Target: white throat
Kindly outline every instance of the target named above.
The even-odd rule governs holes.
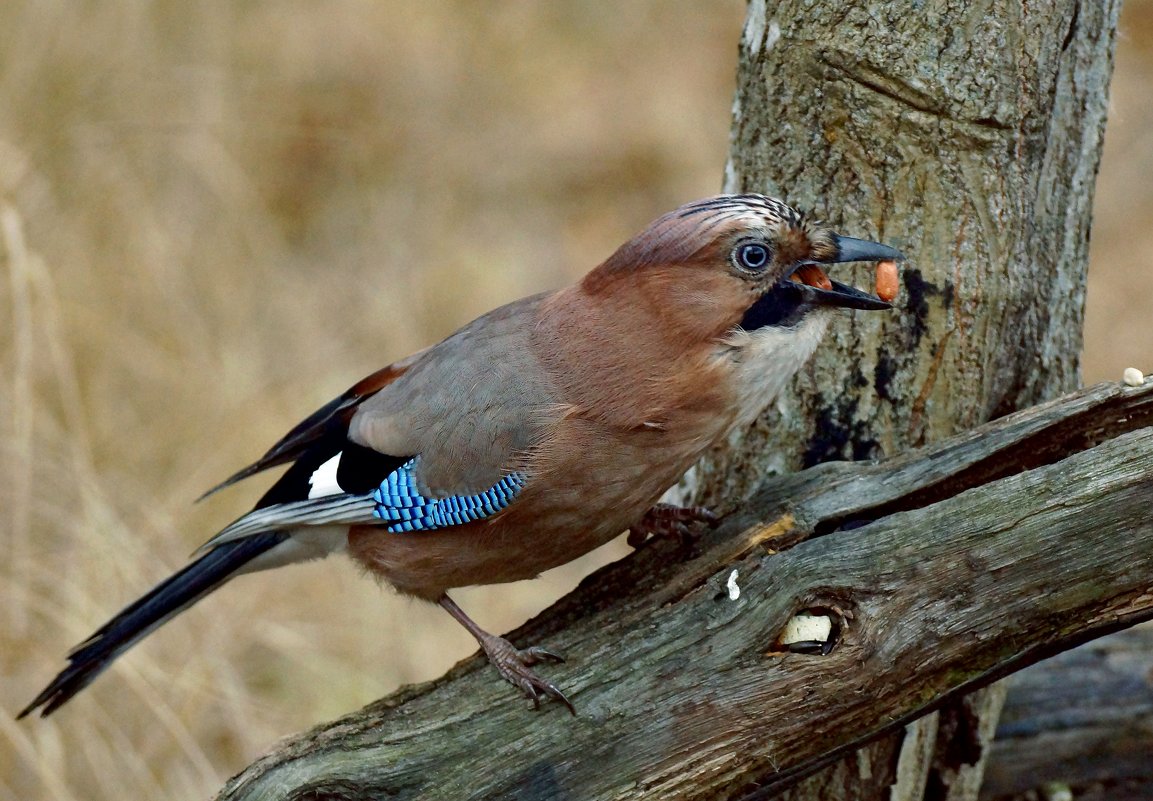
[[[734,360],[738,412],[732,424],[733,428],[749,425],[764,411],[793,376],[812,356],[826,332],[830,315],[821,310],[813,310],[798,325],[788,328],[768,326],[748,332],[739,330],[726,341],[733,350],[729,356]]]

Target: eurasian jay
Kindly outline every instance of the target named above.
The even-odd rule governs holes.
[[[446,595],[450,588],[524,580],[587,553],[628,529],[657,530],[685,515],[656,502],[710,446],[756,418],[818,346],[834,308],[889,309],[881,298],[828,279],[822,264],[903,259],[893,247],[838,235],[776,199],[747,193],[692,202],[656,220],[573,286],[515,301],[476,319],[440,343],[381,369],[307,417],[256,462],[231,476],[210,493],[276,465],[291,465],[249,512],[204,544],[197,559],[120,612],[70,653],[68,666],[19,714],[51,714],[137,641],[235,576],[343,551],[403,593],[439,604],[470,631],[501,675],[537,704],[544,695],[573,708],[558,688],[531,670],[536,663],[558,658],[543,648],[519,649],[480,628]]]

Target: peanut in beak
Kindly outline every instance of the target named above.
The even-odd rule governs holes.
[[[899,288],[899,279],[897,261],[877,261],[875,287],[877,297],[887,302],[893,301],[897,296]]]

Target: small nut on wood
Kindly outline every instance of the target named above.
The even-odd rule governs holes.
[[[1143,374],[1139,369],[1132,367],[1128,367],[1123,372],[1122,382],[1127,385],[1133,387],[1143,386],[1145,378]]]
[[[802,642],[812,642],[823,643],[828,642],[832,635],[833,627],[832,619],[827,615],[815,615],[808,612],[799,612],[788,621],[778,640],[781,645],[786,646]]]
[[[1041,794],[1044,801],[1072,801],[1075,797],[1071,788],[1066,784],[1062,782],[1051,782],[1044,785],[1041,789]]]
[[[899,290],[899,275],[896,261],[879,261],[876,266],[876,280],[875,285],[877,297],[889,303],[896,298]]]
[[[738,569],[733,569],[728,578],[727,585],[728,596],[730,600],[735,601],[740,598],[740,588],[738,584]]]

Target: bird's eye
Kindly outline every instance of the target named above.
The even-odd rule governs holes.
[[[736,248],[734,255],[737,266],[743,269],[756,272],[765,269],[770,259],[770,251],[765,245],[758,243],[745,243]]]

